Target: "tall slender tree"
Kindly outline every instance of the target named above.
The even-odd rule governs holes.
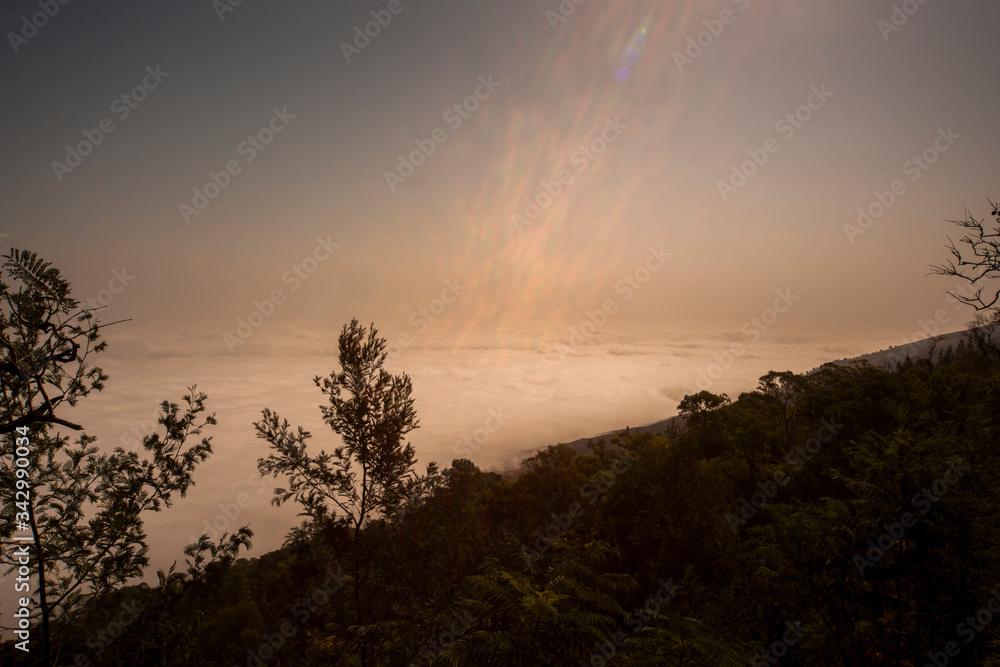
[[[406,374],[392,375],[382,367],[387,357],[385,339],[379,337],[374,325],[367,329],[354,318],[338,336],[340,369],[325,377],[315,376],[314,381],[330,403],[320,407],[325,421],[344,442],[330,453],[322,450],[313,457],[307,451],[306,441],[312,435],[300,427],[293,433],[288,422],[269,409],[262,410],[262,419],[254,424],[258,436],[270,443],[271,453],[257,462],[261,475],[286,476],[289,488],[275,488],[272,504],[279,505],[293,499],[302,506],[302,514],[321,526],[328,524],[348,525],[352,532],[353,587],[356,625],[361,626],[367,621],[362,589],[372,570],[361,544],[363,529],[373,520],[390,515],[422,489],[431,488],[437,475],[437,465],[430,463],[423,478],[414,473],[415,451],[409,443],[403,443],[403,436],[419,426],[413,405],[411,380]],[[361,663],[367,664],[367,656],[362,644]]]

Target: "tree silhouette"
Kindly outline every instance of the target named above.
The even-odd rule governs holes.
[[[98,367],[88,368],[84,362],[90,352],[99,353],[105,349],[107,343],[101,342],[98,328],[91,309],[78,310],[79,303],[70,297],[70,285],[51,264],[40,259],[35,253],[13,249],[4,258],[3,269],[14,282],[11,286],[0,279],[0,435],[12,433],[19,427],[41,423],[57,424],[79,431],[83,427],[55,416],[55,410],[62,402],[71,405],[94,390],[100,391],[107,376]]]
[[[932,273],[940,275],[958,277],[968,282],[976,291],[972,297],[948,292],[959,302],[973,306],[976,311],[992,310],[996,311],[1000,302],[1000,287],[988,290],[984,296],[985,282],[1000,277],[1000,205],[990,201],[993,208],[992,215],[994,219],[992,229],[985,218],[977,220],[967,209],[965,219],[951,222],[969,231],[959,241],[961,248],[949,237],[949,248],[952,259],[940,265],[932,265]]]
[[[339,362],[342,370],[324,378],[317,376],[313,380],[329,400],[329,405],[321,407],[324,420],[344,442],[330,454],[322,450],[313,458],[306,452],[306,441],[311,435],[300,427],[292,433],[288,422],[269,409],[262,410],[262,419],[254,424],[258,437],[268,441],[273,452],[257,461],[260,475],[287,476],[289,488],[275,488],[272,504],[279,505],[291,499],[301,504],[305,515],[321,526],[329,522],[349,525],[353,533],[353,583],[357,626],[365,624],[362,586],[371,572],[361,550],[362,529],[375,518],[388,516],[421,489],[432,487],[438,469],[434,463],[428,464],[426,477],[420,477],[414,472],[415,454],[413,447],[402,442],[403,435],[419,427],[413,406],[411,380],[406,374],[392,375],[382,368],[387,357],[385,339],[379,338],[373,324],[368,330],[353,319],[339,335]],[[362,644],[361,663],[367,665],[367,656]]]
[[[120,447],[107,455],[94,446],[95,438],[82,433],[72,445],[67,437],[52,431],[56,425],[81,431],[82,427],[55,416],[55,408],[63,402],[71,405],[94,390],[101,390],[107,377],[99,368],[87,368],[84,361],[89,351],[101,352],[106,344],[98,342],[98,328],[90,311],[75,312],[78,303],[70,297],[70,286],[55,269],[31,252],[12,250],[3,268],[20,284],[16,293],[1,282],[0,345],[3,349],[1,407],[4,456],[0,458],[0,507],[6,520],[0,529],[0,564],[8,574],[24,565],[25,554],[37,577],[38,606],[29,612],[41,620],[44,665],[52,665],[61,633],[93,600],[140,576],[149,564],[142,513],[169,507],[175,492],[183,496],[193,483],[193,471],[212,452],[208,437],[189,447],[187,440],[215,421],[212,415],[198,421],[206,397],[191,387],[183,413],[178,405],[164,401],[159,422],[166,432],[145,437],[141,445],[153,455],[150,461]],[[160,572],[162,582],[174,586],[196,580],[210,562],[232,561],[240,547],[248,547],[252,533],[246,527],[215,545],[205,536],[185,551],[192,560],[187,575]],[[35,599],[29,587],[21,596]]]
[[[632,576],[603,571],[607,565],[620,559],[621,554],[604,542],[596,541],[577,546],[559,538],[554,540],[552,550],[537,561],[532,560],[512,536],[507,535],[500,546],[503,561],[493,557],[486,559],[480,573],[467,577],[463,583],[464,594],[459,602],[471,621],[456,640],[442,651],[442,657],[451,664],[522,666],[584,663],[621,625],[626,613],[615,597],[637,588]],[[435,664],[433,658],[417,664]]]

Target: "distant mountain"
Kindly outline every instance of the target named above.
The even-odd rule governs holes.
[[[633,433],[650,433],[657,434],[665,432],[671,424],[681,425],[685,418],[682,414],[674,416],[648,425],[634,427],[630,426],[625,426]],[[566,443],[560,443],[568,446],[579,454],[583,454],[590,451],[589,443],[593,440],[597,440],[603,438],[608,440],[620,432],[625,429],[619,429],[591,437],[583,438]]]
[[[841,365],[846,365],[854,361],[866,360],[874,366],[888,368],[904,361],[908,355],[912,361],[928,357],[933,346],[935,356],[943,352],[950,346],[954,349],[970,330],[962,330],[932,338],[928,337],[906,344],[891,347],[875,352],[854,357],[835,360],[829,363]],[[820,369],[815,368],[808,373],[814,373]]]
[[[865,360],[877,367],[890,368],[904,361],[908,355],[912,361],[928,357],[933,346],[935,357],[950,347],[956,348],[961,340],[968,334],[970,330],[963,330],[930,338],[925,338],[909,343],[850,358],[840,359],[828,362],[843,366],[855,361]],[[671,424],[681,424],[684,418],[681,414],[646,425],[634,427],[627,427],[631,432],[640,433],[648,432],[656,434],[665,432]],[[580,455],[590,451],[590,441],[602,438],[608,439],[625,429],[622,428],[594,436],[582,438],[570,442],[564,443]],[[501,472],[504,477],[516,477],[522,472],[520,468]],[[534,455],[539,449],[530,449],[523,452],[522,459]],[[811,374],[816,372],[822,367],[816,367],[806,374]],[[1000,342],[1000,331],[997,331],[997,341]]]
[[[650,433],[657,434],[665,432],[671,424],[681,424],[685,420],[685,415],[676,415],[663,420],[646,425],[633,427],[629,426],[590,437],[581,438],[564,444],[569,447],[578,454],[585,454],[590,452],[590,442],[604,438],[606,441],[627,428],[633,433]],[[523,468],[519,467],[512,470],[498,471],[504,477],[508,479],[516,478],[523,472]],[[529,449],[523,451],[519,458],[522,460],[535,454],[541,449]]]

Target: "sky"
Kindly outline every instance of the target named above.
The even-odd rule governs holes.
[[[352,317],[374,325],[389,344],[388,370],[410,374],[420,428],[408,435],[422,466],[467,457],[485,469],[506,470],[535,448],[670,417],[685,394],[704,389],[736,396],[769,370],[807,371],[827,361],[881,349],[931,333],[960,330],[972,316],[945,296],[956,282],[926,274],[944,258],[950,220],[987,215],[997,197],[999,5],[991,0],[633,2],[398,0],[340,3],[197,0],[84,3],[10,0],[0,8],[2,100],[0,104],[0,244],[37,252],[68,277],[77,299],[100,310],[108,350],[92,360],[110,373],[107,389],[67,412],[109,449],[151,432],[158,403],[196,384],[217,416],[213,456],[196,472],[196,487],[170,510],[148,519],[154,567],[166,567],[209,524],[253,527],[255,556],[278,547],[297,519],[295,506],[270,507],[272,480],[256,476],[256,460],[268,453],[251,426],[265,406],[314,433],[310,446],[330,450],[338,443],[317,408],[323,398],[311,379],[337,368],[337,334]],[[229,518],[238,497],[250,500]]]

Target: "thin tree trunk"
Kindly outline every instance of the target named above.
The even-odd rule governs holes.
[[[897,636],[896,641],[896,657],[895,662],[897,667],[901,666],[903,647],[903,622],[902,618],[903,604],[901,589],[901,578],[899,560],[902,556],[902,551],[903,545],[901,540],[899,544],[899,549],[894,562],[895,574],[897,613],[896,617],[897,625],[896,632]]]
[[[356,625],[360,627],[364,624],[364,617],[362,605],[361,586],[361,563],[360,542],[359,544],[361,524],[359,522],[355,524],[354,547],[354,593],[356,609]],[[367,647],[363,640],[360,646],[360,659],[362,667],[367,667],[368,662],[367,655]]]
[[[45,560],[43,555],[41,541],[33,510],[33,504],[29,501],[28,506],[30,525],[33,536],[33,542],[35,549],[38,567],[39,595],[39,602],[42,615],[42,624],[45,666],[52,666],[51,651],[51,641],[49,619],[49,614],[45,576]]]

